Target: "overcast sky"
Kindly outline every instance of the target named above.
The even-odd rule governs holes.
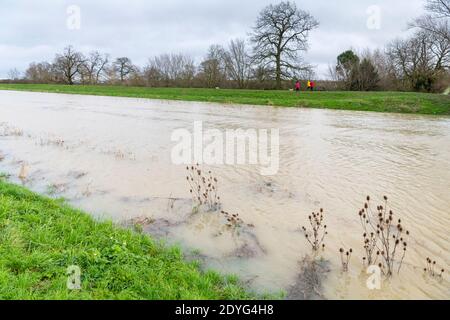
[[[191,54],[198,62],[212,43],[226,44],[230,38],[247,37],[260,10],[266,5],[279,2],[279,0],[97,0],[38,0],[0,0],[0,78],[5,78],[11,68],[16,68],[23,72],[31,61],[52,60],[55,53],[70,44],[86,53],[94,49],[109,53],[114,57],[129,56],[135,64],[144,65],[150,56],[168,52]],[[356,49],[381,47],[394,38],[405,36],[407,22],[422,13],[424,0],[314,0],[310,1],[294,0],[298,7],[311,13],[320,23],[320,27],[310,35],[310,49],[306,55],[306,60],[317,67],[318,77],[325,77],[328,65],[336,60],[337,54],[351,47]],[[74,16],[67,13],[67,8],[73,4],[80,8],[81,16],[80,29],[67,28],[68,19]],[[380,19],[377,25],[377,8],[379,8]]]

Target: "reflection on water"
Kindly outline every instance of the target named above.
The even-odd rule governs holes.
[[[256,289],[267,290],[289,289],[299,279],[300,261],[310,250],[300,230],[310,213],[322,207],[326,210],[329,233],[323,255],[330,269],[323,283],[322,295],[327,298],[450,298],[450,289],[447,273],[441,281],[422,275],[426,257],[433,257],[448,271],[450,264],[450,118],[357,112],[211,105],[195,103],[0,91],[0,153],[5,157],[0,163],[0,169],[16,177],[24,172],[26,185],[36,191],[66,198],[73,204],[91,212],[97,216],[122,221],[133,219],[148,221],[146,230],[158,236],[166,237],[182,245],[187,251],[198,249],[197,256],[208,266],[230,273],[237,273]],[[211,168],[218,177],[224,210],[238,213],[248,225],[239,237],[231,235],[224,227],[220,215],[210,214],[190,215],[191,204],[183,166],[171,165],[171,131],[180,128],[192,129],[193,121],[203,121],[205,126],[218,129],[255,128],[278,128],[280,132],[280,171],[276,176],[262,177],[257,166],[218,166]],[[408,254],[401,274],[383,285],[380,291],[369,291],[365,285],[367,276],[362,268],[362,233],[357,213],[367,194],[380,199],[385,194],[390,197],[391,204],[412,234]],[[355,252],[346,275],[340,273],[339,247],[353,248]]]

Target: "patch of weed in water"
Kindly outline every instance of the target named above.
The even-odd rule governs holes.
[[[221,206],[220,197],[218,194],[218,179],[212,175],[212,171],[204,172],[198,164],[190,166],[186,167],[187,174],[186,179],[188,183],[189,187],[189,191],[192,197],[194,210],[198,212],[199,209],[203,208],[209,212],[217,212]]]
[[[425,274],[426,274],[432,277],[440,278],[442,279],[445,271],[443,268],[439,268],[437,264],[436,260],[432,260],[431,258],[427,257],[426,262],[426,266],[424,269]]]
[[[343,272],[348,272],[349,267],[349,263],[353,252],[353,249],[350,248],[350,249],[346,251],[344,248],[340,248],[339,253],[340,251],[340,258]]]
[[[313,212],[312,214],[307,217],[311,226],[307,229],[304,225],[302,228],[306,239],[311,246],[313,251],[316,252],[321,249],[325,249],[325,245],[324,240],[327,234],[328,234],[327,229],[327,225],[324,224],[324,210],[320,209],[318,213]]]
[[[363,208],[358,212],[361,224],[364,230],[363,239],[364,237],[364,249],[366,253],[364,259],[364,264],[373,265],[378,264],[383,273],[388,277],[392,275],[396,266],[398,266],[397,272],[400,272],[407,250],[407,237],[411,234],[404,227],[400,218],[396,218],[393,211],[388,208],[388,196],[383,196],[384,203],[377,206],[375,211],[372,208],[370,196],[368,196]]]

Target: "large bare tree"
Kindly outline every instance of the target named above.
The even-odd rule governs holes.
[[[53,66],[55,72],[63,76],[63,81],[72,86],[75,82],[76,78],[80,73],[82,68],[85,61],[84,57],[81,53],[76,51],[72,46],[67,46],[62,54],[57,54]]]
[[[276,87],[281,89],[282,79],[296,77],[299,72],[307,68],[302,63],[299,52],[308,50],[308,34],[320,24],[309,12],[298,9],[294,2],[285,1],[275,5],[270,5],[263,9],[258,18],[252,34],[252,40],[254,44],[255,57],[256,61],[262,64],[264,68],[275,70]]]

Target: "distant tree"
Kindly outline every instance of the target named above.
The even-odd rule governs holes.
[[[377,89],[380,79],[378,72],[375,66],[369,58],[364,58],[359,65],[355,71],[357,73],[353,76],[355,77],[356,89],[360,91],[369,91]]]
[[[122,83],[126,80],[127,76],[131,74],[133,71],[135,67],[132,62],[128,57],[120,57],[115,60],[113,65],[114,69],[117,74],[120,81]]]
[[[14,68],[8,71],[8,76],[9,80],[11,80],[15,81],[19,80],[21,75],[19,70],[16,68]]]
[[[251,39],[254,44],[255,60],[266,68],[275,72],[276,87],[281,89],[283,79],[288,79],[296,76],[301,71],[308,67],[301,64],[301,59],[299,56],[299,52],[307,50],[309,33],[319,25],[316,19],[306,11],[298,9],[294,2],[284,1],[274,5],[270,5],[263,9],[258,18],[254,27]]]
[[[37,63],[33,62],[29,66],[25,72],[25,78],[30,81],[37,83],[48,83],[56,81],[56,79],[53,66],[50,63],[46,62]]]
[[[199,76],[206,87],[211,88],[218,87],[222,84],[226,77],[226,69],[224,57],[225,55],[225,51],[222,46],[218,45],[212,45],[209,49],[206,57],[200,65],[200,72]]]
[[[450,69],[450,42],[445,40],[434,33],[421,30],[408,39],[403,40],[399,39],[392,42],[387,48],[387,52],[392,69],[397,78],[404,82],[407,88],[419,91],[432,91],[434,83]]]
[[[127,83],[132,86],[145,86],[146,84],[145,78],[142,71],[141,70],[138,66],[133,66],[133,70],[128,74],[127,79]]]
[[[85,64],[85,59],[83,55],[75,50],[72,46],[67,46],[64,50],[62,54],[57,54],[53,65],[54,71],[59,74],[63,75],[63,81],[71,86],[75,83],[76,77],[80,75],[84,62]]]
[[[163,54],[161,55],[150,59],[148,64],[144,70],[144,74],[149,84],[158,85],[161,83],[165,86],[176,85],[189,86],[194,78],[195,74],[195,66],[194,61],[190,56],[181,54]]]
[[[359,64],[360,58],[351,50],[347,50],[339,55],[337,58],[336,73],[338,80],[343,82],[346,89],[351,89],[352,85],[353,79],[352,79]]]
[[[101,77],[104,72],[107,65],[109,61],[109,56],[106,54],[102,54],[97,51],[92,51],[85,60],[82,66],[81,73],[85,83],[91,84],[95,84],[99,83]]]
[[[251,58],[249,53],[247,49],[245,40],[241,39],[237,39],[235,40],[231,40],[229,44],[228,49],[224,54],[224,59],[226,71],[229,78],[237,83],[238,88],[245,88],[248,80],[250,76],[251,68]]]
[[[364,58],[361,61],[360,57],[351,50],[347,50],[339,55],[337,58],[337,64],[334,70],[335,71],[330,73],[342,84],[344,89],[358,91],[368,91],[377,89],[380,79],[377,68],[373,62],[369,52],[366,53]]]

